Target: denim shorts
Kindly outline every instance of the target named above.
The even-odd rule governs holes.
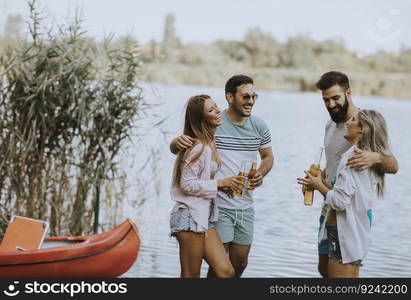
[[[318,245],[318,252],[319,254],[328,255],[329,253],[329,242],[328,238],[320,241]],[[320,232],[323,222],[324,224],[325,216],[323,215],[321,215],[319,221],[319,232]]]
[[[329,243],[329,252],[328,256],[332,259],[337,261],[342,264],[342,258],[340,245],[338,237],[338,234],[337,225],[326,225],[327,232],[327,236]],[[357,261],[349,262],[349,263],[353,265],[355,265],[362,266],[361,261],[362,260],[355,260]]]
[[[226,243],[232,242],[236,244],[243,245],[252,245],[254,226],[254,209],[251,207],[247,209],[241,210],[223,208],[219,207],[219,217],[215,227],[223,244]]]
[[[171,213],[170,220],[170,234],[172,235],[177,232],[185,231],[187,232],[204,233],[205,231],[199,228],[198,224],[195,221],[192,217],[190,213],[188,208],[181,207],[176,211]],[[214,228],[214,226],[215,222],[210,222],[209,220],[208,229],[210,229]]]

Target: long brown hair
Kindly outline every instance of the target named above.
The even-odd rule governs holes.
[[[363,130],[363,133],[361,138],[357,145],[359,149],[375,152],[379,153],[385,156],[391,155],[391,150],[390,150],[388,134],[387,129],[386,122],[384,118],[379,112],[372,110],[360,110],[358,114],[358,118],[359,124]],[[378,181],[377,186],[377,191],[379,196],[382,196],[384,192],[385,180],[385,174],[381,168],[382,167],[378,164],[371,166],[370,170],[376,175]]]
[[[202,149],[193,157],[189,163],[190,164],[194,163],[201,155],[203,151],[205,146],[213,142],[214,138],[214,132],[210,126],[205,122],[204,115],[204,105],[206,100],[212,97],[203,94],[190,97],[186,105],[186,109],[184,127],[183,134],[187,135],[196,140],[196,141],[192,147],[178,153],[175,163],[174,167],[173,176],[173,186],[179,187],[181,178],[183,163],[186,156],[197,143],[202,143]]]

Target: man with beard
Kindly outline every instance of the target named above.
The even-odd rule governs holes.
[[[337,168],[341,155],[344,153],[352,146],[344,137],[346,131],[345,122],[352,118],[359,110],[353,103],[351,96],[352,92],[350,88],[348,77],[343,73],[335,71],[331,71],[322,75],[316,86],[321,91],[325,106],[329,113],[331,118],[328,122],[325,129],[324,145],[326,160],[326,165],[322,175],[325,181],[330,188],[335,184]],[[358,171],[364,170],[378,163],[381,172],[395,174],[398,170],[398,164],[394,156],[384,156],[375,152],[365,151],[357,149],[355,154],[348,160],[347,165]],[[319,257],[318,270],[323,277],[328,277],[328,271],[330,267],[328,263],[329,257],[329,247],[333,247],[325,236],[320,236],[319,246],[318,244]],[[325,219],[327,224],[336,225],[336,211],[324,205],[320,217],[320,229]]]
[[[222,163],[216,177],[223,178],[238,175],[242,161],[257,161],[257,155],[260,154],[261,162],[256,173],[249,181],[251,190],[245,189],[240,197],[232,197],[231,191],[218,191],[216,202],[219,209],[219,215],[216,227],[222,242],[228,254],[235,271],[235,277],[240,278],[247,265],[249,253],[253,238],[254,215],[253,202],[253,189],[262,185],[264,176],[271,170],[273,163],[273,155],[271,147],[271,140],[269,128],[263,120],[250,114],[258,96],[256,92],[252,78],[244,75],[234,75],[225,84],[225,95],[229,106],[221,115],[222,124],[218,127],[215,135],[217,152]],[[170,147],[171,152],[175,154],[188,148],[193,145],[193,139],[186,135],[181,135],[172,141]],[[210,269],[207,277],[214,277],[214,272]]]

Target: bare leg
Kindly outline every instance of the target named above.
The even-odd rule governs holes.
[[[229,248],[229,257],[235,271],[235,278],[240,278],[248,263],[248,256],[251,246],[252,245],[241,245],[233,243],[232,242]]]
[[[339,263],[339,262],[333,259],[329,259],[328,265],[328,269],[327,271],[329,278],[358,278],[359,276],[359,267],[358,265],[346,264]]]
[[[328,276],[327,269],[328,271],[328,264],[329,260],[328,255],[324,254],[319,254],[318,266],[318,270],[321,275],[323,278],[327,278]]]
[[[215,277],[224,278],[230,278],[234,277],[234,270],[232,266],[224,246],[223,246],[216,230],[213,228],[208,230],[208,233],[205,239],[205,245],[204,258],[209,265],[209,273],[212,272]]]
[[[208,278],[217,278],[217,276],[214,271],[212,267],[210,265],[208,270],[207,277]],[[224,243],[223,246],[227,255],[228,255],[230,243]],[[231,262],[230,263],[231,265]]]
[[[180,278],[200,278],[202,260],[204,255],[204,242],[205,234],[201,233],[187,232],[176,232],[175,235],[179,243],[180,249],[180,259],[181,271]]]

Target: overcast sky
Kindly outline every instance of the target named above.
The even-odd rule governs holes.
[[[242,39],[248,28],[258,27],[267,32],[271,32],[276,39],[283,42],[289,37],[304,34],[315,40],[342,39],[349,49],[370,53],[383,49],[396,52],[404,46],[411,49],[411,0],[247,0],[83,0],[39,0],[40,6],[46,8],[52,20],[63,24],[68,16],[72,16],[76,7],[81,8],[85,26],[90,36],[101,38],[110,33],[134,35],[142,44],[152,39],[162,40],[165,14],[172,13],[176,16],[176,32],[183,42],[209,42],[221,39]],[[12,14],[19,14],[26,18],[28,10],[26,0],[0,0],[0,30],[2,31],[6,16]]]

